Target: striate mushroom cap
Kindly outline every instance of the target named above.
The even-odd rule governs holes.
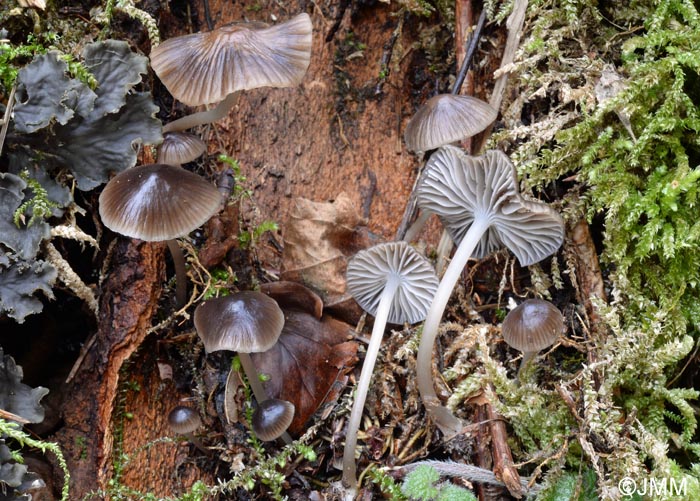
[[[181,165],[192,161],[198,158],[206,152],[207,148],[205,143],[198,137],[192,134],[185,132],[168,132],[163,135],[163,141],[159,147],[158,152],[158,163],[174,165]]]
[[[390,323],[400,324],[406,322],[413,324],[423,320],[427,312],[438,285],[438,279],[431,264],[412,247],[403,241],[380,244],[359,252],[349,261],[347,268],[347,290],[363,309],[376,316],[380,298],[387,282],[392,279],[399,280],[399,286],[393,298],[388,319]]]
[[[252,416],[252,427],[255,434],[261,441],[272,441],[281,436],[289,427],[294,418],[295,406],[289,401],[277,399],[269,399],[259,403]]]
[[[221,197],[216,187],[199,176],[176,166],[161,164],[150,164],[134,167],[123,171],[108,182],[99,197],[99,213],[104,224],[113,231],[126,236],[147,241],[161,241],[174,239],[186,235],[206,222],[219,210]]]
[[[539,299],[528,299],[509,312],[502,324],[502,334],[506,343],[513,348],[525,353],[537,352],[553,345],[556,341],[566,330],[562,314],[554,305],[547,301]]]
[[[447,94],[441,94],[431,98],[420,107],[408,123],[405,130],[404,137],[407,147],[411,151],[428,151],[450,143],[472,137],[485,129],[497,118],[497,111],[487,103],[471,96]]]
[[[563,243],[565,224],[557,212],[542,202],[525,200],[519,192],[515,168],[505,154],[496,150],[490,150],[480,157],[468,156],[460,149],[449,145],[442,147],[432,155],[426,165],[417,189],[417,205],[423,209],[437,214],[455,243],[459,244],[475,220],[485,221],[490,224],[472,254],[478,260],[506,245],[523,266],[531,265],[554,253]]]
[[[157,75],[175,98],[185,104],[195,106],[219,102],[232,92],[263,87],[292,87],[300,83],[310,63],[312,36],[312,24],[308,14],[302,13],[287,21],[273,26],[258,22],[228,24],[212,31],[170,38],[151,51],[151,64]]]
[[[194,315],[194,322],[196,330],[203,343],[207,353],[223,350],[235,351],[245,353],[264,352],[271,348],[277,341],[284,325],[284,316],[276,301],[263,293],[252,291],[244,291],[227,296],[203,301],[196,309]]]
[[[193,432],[201,426],[202,422],[198,413],[194,410],[185,406],[175,406],[168,415],[168,423],[173,431],[178,434],[188,434]]]

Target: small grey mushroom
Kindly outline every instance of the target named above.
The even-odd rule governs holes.
[[[497,118],[497,111],[487,103],[471,96],[448,94],[441,94],[431,98],[421,106],[407,124],[404,135],[405,142],[410,151],[423,152],[445,145],[471,137],[486,129]]]
[[[480,258],[504,246],[512,252],[523,266],[531,265],[554,253],[562,244],[564,236],[564,221],[552,208],[543,203],[524,199],[520,193],[515,169],[506,154],[493,149],[478,157],[466,155],[461,149],[450,146],[443,146],[431,156],[418,184],[417,204],[421,209],[437,214],[446,229],[458,247],[441,281],[426,317],[418,350],[416,367],[419,390],[427,411],[447,438],[455,436],[463,427],[462,421],[441,403],[434,389],[432,375],[432,353],[441,318],[456,282],[471,256]]]
[[[198,413],[193,409],[186,406],[178,405],[172,409],[168,415],[168,423],[171,429],[177,434],[185,436],[194,446],[206,455],[210,455],[210,451],[205,447],[199,439],[194,436],[194,432],[202,425],[202,421]]]
[[[523,353],[520,370],[540,351],[552,346],[566,330],[562,313],[551,303],[541,299],[528,299],[509,312],[502,324],[502,334],[505,341],[509,346]]]
[[[312,23],[309,14],[302,13],[289,20],[272,26],[260,22],[234,23],[222,26],[210,32],[191,34],[169,39],[153,49],[150,56],[152,68],[173,96],[184,104],[195,106],[218,103],[216,107],[210,110],[189,115],[165,125],[164,132],[179,131],[222,119],[235,104],[239,91],[264,87],[290,87],[298,85],[303,78],[310,63],[312,38]]]
[[[200,176],[176,166],[164,164],[148,164],[127,169],[110,180],[104,188],[99,197],[99,212],[104,225],[115,232],[129,237],[151,242],[158,241],[166,241],[175,265],[177,287],[176,292],[178,307],[182,306],[186,303],[187,285],[185,259],[176,239],[186,235],[206,222],[220,209],[221,196],[216,187]]]
[[[275,300],[263,293],[252,291],[242,291],[227,296],[206,300],[194,310],[194,325],[207,353],[224,350],[237,352],[242,366],[254,395],[258,403],[268,400],[268,395],[257,375],[250,353],[267,351],[277,342],[284,326],[284,314]],[[289,435],[284,435],[285,442],[291,442]]]
[[[277,399],[269,399],[258,403],[252,417],[252,427],[255,434],[261,441],[272,441],[282,436],[286,431],[290,425],[294,417],[295,407],[292,403],[285,400]]]
[[[163,141],[158,149],[158,154],[157,163],[161,164],[180,165],[194,161],[205,153],[207,149],[206,144],[198,137],[193,134],[185,132],[168,132],[163,135]]]
[[[357,435],[370,382],[387,322],[396,323],[415,323],[424,319],[431,300],[437,289],[438,279],[430,263],[406,242],[402,241],[376,245],[368,249],[359,252],[349,261],[347,269],[347,290],[363,309],[375,316],[374,325],[356,391],[355,399],[348,423],[343,461],[343,484],[354,493],[357,489],[355,451],[357,440]]]

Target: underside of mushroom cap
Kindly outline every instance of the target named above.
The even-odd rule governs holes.
[[[194,314],[194,322],[197,333],[202,340],[207,354],[215,351],[226,350],[247,353],[262,352],[271,348],[277,341],[284,325],[284,316],[276,301],[263,293],[251,291],[244,291],[227,296],[206,300],[197,307]]]
[[[219,102],[232,92],[263,87],[292,87],[300,83],[310,63],[312,36],[312,24],[308,14],[302,13],[287,21],[273,26],[268,26],[263,23],[236,23],[223,26],[210,32],[187,35],[167,40],[151,51],[151,65],[158,76],[174,97],[185,104],[195,106]]]
[[[192,134],[185,132],[168,132],[163,135],[163,141],[158,149],[158,163],[174,165],[181,165],[192,161],[198,158],[205,153],[207,148],[205,143],[198,137]]]
[[[471,96],[447,94],[441,94],[431,98],[420,107],[408,123],[405,130],[404,137],[407,147],[411,151],[428,151],[453,142],[460,141],[473,136],[487,128],[497,117],[497,111],[487,103]]]
[[[423,209],[437,214],[455,243],[459,243],[477,218],[488,221],[490,225],[478,243],[472,255],[480,259],[504,246],[508,247],[523,266],[531,265],[554,253],[563,244],[564,232],[563,221],[556,211],[542,202],[525,200],[519,192],[515,168],[505,154],[496,150],[490,150],[478,157],[468,155],[458,148],[449,145],[442,147],[432,155],[426,165],[417,189],[417,205]]]
[[[400,324],[405,322],[416,323],[424,319],[438,285],[438,280],[434,270],[430,263],[405,241],[380,244],[359,252],[349,261],[347,268],[347,290],[363,309],[373,315],[377,312],[381,295],[388,281],[394,279],[399,281],[399,286],[393,298],[388,319],[390,323]]]
[[[219,210],[221,197],[217,188],[200,176],[176,166],[161,164],[150,164],[135,167],[123,171],[108,182],[99,197],[99,210],[102,221],[111,230],[126,236],[148,241],[161,241],[174,239],[186,235],[206,222]]]
[[[502,334],[507,344],[513,348],[526,353],[538,352],[551,346],[565,331],[564,319],[559,309],[549,302],[541,299],[529,299],[508,313],[502,324]]]

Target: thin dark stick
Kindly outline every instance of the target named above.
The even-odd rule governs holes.
[[[482,8],[482,10],[475,29],[470,38],[468,49],[459,72],[453,86],[451,93],[454,95],[458,94],[465,79],[470,65],[477,47],[486,19],[486,10]]]
[[[210,11],[209,4],[208,0],[204,0],[203,2],[205,19],[208,27],[209,31],[212,31],[214,28],[214,24],[211,17]]]

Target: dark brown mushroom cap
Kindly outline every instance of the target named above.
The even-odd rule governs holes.
[[[162,241],[176,238],[186,235],[206,222],[219,210],[221,197],[216,187],[199,176],[176,166],[161,164],[150,164],[127,169],[110,180],[105,187],[99,197],[99,212],[104,225],[116,232],[130,237],[148,241]]]
[[[292,87],[300,83],[310,63],[312,35],[312,24],[308,14],[302,13],[287,21],[273,26],[268,26],[263,23],[239,23],[223,26],[210,32],[193,34],[169,39],[151,51],[151,65],[158,76],[174,97],[187,105],[194,106],[219,102],[232,92],[263,87]]]
[[[194,410],[185,406],[177,406],[172,409],[168,416],[168,423],[173,431],[178,434],[188,434],[193,432],[201,426],[202,422],[198,413]]]
[[[442,147],[432,155],[426,165],[417,189],[417,205],[423,209],[437,214],[455,243],[459,244],[476,218],[486,218],[490,225],[478,243],[472,255],[480,259],[506,245],[523,266],[531,265],[554,253],[563,244],[564,232],[563,220],[552,208],[541,202],[526,200],[520,195],[515,168],[505,154],[496,150],[489,150],[484,155],[476,157],[465,154],[461,149],[449,145]]]
[[[295,407],[292,403],[284,400],[276,399],[268,399],[258,404],[252,416],[252,427],[255,434],[261,441],[272,441],[281,436],[289,427],[294,417]]]
[[[195,160],[205,153],[207,148],[205,143],[198,137],[192,134],[184,132],[168,132],[163,135],[163,141],[159,147],[158,152],[158,163],[174,165],[180,165]]]
[[[421,106],[407,124],[404,135],[405,142],[410,151],[428,151],[450,143],[471,137],[482,131],[497,118],[497,111],[487,103],[471,96],[441,94],[431,98]]]
[[[394,296],[388,318],[389,323],[416,323],[424,319],[438,286],[438,279],[432,266],[427,260],[404,241],[380,244],[359,252],[349,261],[347,268],[347,290],[363,309],[373,315],[377,312],[381,295],[388,281],[392,279],[398,280],[400,284]]]
[[[502,334],[506,343],[513,348],[526,353],[537,352],[553,345],[556,340],[566,331],[563,317],[560,311],[548,301],[537,299],[530,299],[525,301],[508,313],[502,324]]]
[[[284,325],[284,316],[276,301],[263,293],[251,291],[244,291],[227,296],[203,301],[196,309],[194,315],[194,322],[197,333],[202,340],[207,353],[223,350],[235,351],[244,353],[263,352],[272,347],[277,341]]]

